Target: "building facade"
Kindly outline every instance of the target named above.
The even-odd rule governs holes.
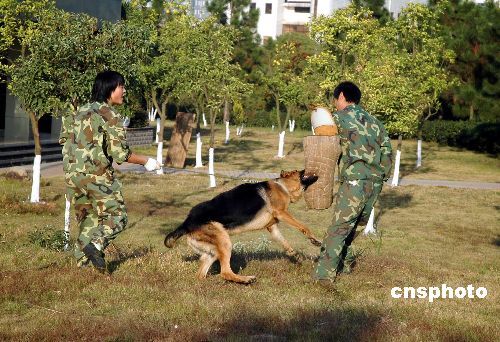
[[[281,34],[289,32],[308,32],[307,26],[311,21],[315,17],[323,15],[331,15],[334,11],[348,6],[351,2],[350,0],[252,0],[251,6],[259,9],[260,15],[257,28],[257,32],[264,41],[270,38],[274,39]],[[410,2],[417,3],[427,4],[427,0],[386,0],[385,5],[393,17],[397,17],[403,8]]]

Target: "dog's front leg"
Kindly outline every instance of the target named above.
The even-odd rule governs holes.
[[[311,243],[317,246],[321,246],[322,242],[315,237],[308,227],[301,223],[292,216],[286,211],[275,211],[274,215],[278,219],[285,222],[301,231],[306,237],[308,237]]]
[[[297,253],[295,251],[283,236],[279,230],[277,224],[274,224],[266,228],[270,232],[273,239],[278,242],[281,243],[285,250],[287,255],[291,257],[295,257]]]

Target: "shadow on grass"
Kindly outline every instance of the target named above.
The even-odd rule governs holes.
[[[492,239],[492,244],[493,244],[498,247],[500,247],[500,235],[497,235],[496,238]]]
[[[252,310],[244,310],[247,305],[244,304],[240,313],[230,320],[220,325],[218,334],[207,338],[212,341],[223,340],[254,341],[352,341],[369,340],[378,336],[378,329],[383,317],[380,313],[356,308],[333,308],[329,310],[299,310],[289,320],[278,316],[271,316],[257,313]]]
[[[255,260],[260,261],[287,260],[297,265],[306,259],[312,259],[312,257],[303,254],[299,252],[297,257],[288,256],[284,251],[275,251],[274,250],[262,251],[236,252],[233,250],[230,261],[231,269],[236,273],[238,273],[246,268],[248,263]],[[215,261],[209,270],[208,274],[215,275],[220,274],[221,270],[219,261]],[[185,262],[197,262],[200,257],[196,254],[183,256],[182,260]]]
[[[108,248],[109,257],[111,260],[108,264],[108,272],[112,273],[117,270],[118,266],[128,260],[144,256],[148,254],[152,251],[151,247],[140,247],[133,250],[128,251],[124,251],[120,249],[113,245],[110,245]]]
[[[383,210],[389,210],[397,208],[407,208],[411,206],[412,196],[411,194],[401,194],[394,191],[387,191],[389,192],[384,192],[380,194],[378,201]]]

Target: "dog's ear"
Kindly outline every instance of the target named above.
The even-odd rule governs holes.
[[[285,178],[289,176],[289,172],[282,170],[281,170],[280,174],[280,178]]]

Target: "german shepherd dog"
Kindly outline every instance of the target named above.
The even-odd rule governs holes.
[[[192,208],[184,222],[174,231],[168,234],[164,241],[165,246],[172,248],[177,240],[183,235],[187,235],[187,242],[200,256],[200,267],[197,275],[198,279],[205,279],[210,266],[218,259],[221,266],[221,275],[225,280],[246,284],[255,281],[256,276],[241,276],[234,273],[230,266],[232,243],[228,235],[245,231],[267,229],[275,240],[281,243],[289,257],[297,254],[282,235],[278,228],[277,223],[283,221],[296,228],[304,234],[315,246],[320,246],[321,242],[312,233],[309,228],[295,219],[287,210],[290,203],[298,201],[306,188],[319,178],[315,175],[305,175],[304,170],[300,171],[295,170],[290,172],[281,171],[280,178],[263,182],[242,184]]]

